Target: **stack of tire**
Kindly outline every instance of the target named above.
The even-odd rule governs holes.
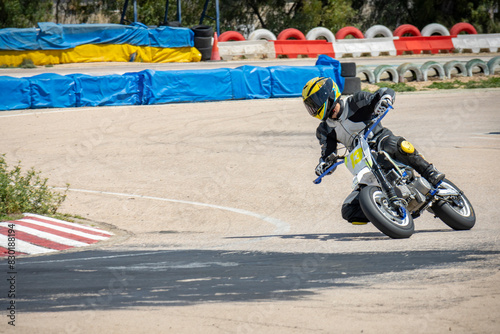
[[[341,66],[341,76],[345,78],[344,89],[341,95],[351,95],[361,90],[361,80],[358,76],[357,78],[356,63],[354,62],[344,62],[340,64]]]
[[[203,61],[210,60],[212,51],[212,41],[214,33],[212,27],[207,25],[198,25],[191,28],[194,33],[194,44],[195,48],[199,50],[202,56],[201,59]]]

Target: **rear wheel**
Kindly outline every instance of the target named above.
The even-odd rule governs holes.
[[[382,232],[388,236],[395,239],[404,238],[409,238],[414,232],[414,226],[413,219],[405,207],[400,208],[405,211],[403,215],[399,212],[391,207],[386,196],[379,187],[373,186],[367,186],[361,190],[359,199],[361,207],[365,215],[370,221],[375,226]]]
[[[436,216],[442,220],[446,224],[453,229],[458,230],[469,230],[475,225],[476,217],[474,210],[470,202],[460,189],[449,180],[445,179],[439,186],[439,194],[446,194],[446,192],[457,193],[460,195],[452,195],[448,196],[432,205],[432,210]]]

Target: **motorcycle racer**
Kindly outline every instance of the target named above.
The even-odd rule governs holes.
[[[341,142],[350,152],[354,147],[355,134],[362,130],[375,118],[386,111],[395,102],[395,91],[389,88],[381,88],[374,93],[360,91],[344,100],[340,99],[341,93],[337,85],[331,78],[317,77],[307,81],[302,91],[303,102],[309,114],[321,121],[316,131],[316,136],[321,146],[321,156],[315,170],[316,175],[321,175],[336,162],[337,145]],[[390,129],[384,127],[379,123],[368,138],[371,147],[378,151],[382,150],[388,153],[391,157],[413,168],[432,185],[437,186],[446,176],[437,170],[433,165],[426,161],[418,151],[403,137],[394,135]],[[369,221],[364,214],[359,204],[359,195],[360,189],[355,189],[345,200],[342,206],[342,217],[350,223],[365,223]]]

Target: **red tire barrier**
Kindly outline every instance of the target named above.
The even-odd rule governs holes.
[[[393,33],[393,36],[397,36],[401,37],[405,34],[410,34],[417,37],[421,36],[421,34],[418,28],[412,25],[408,24],[403,24],[395,29]]]
[[[355,38],[362,39],[364,38],[364,36],[362,32],[358,29],[354,27],[350,26],[342,28],[335,34],[335,38],[338,40],[339,39],[344,39],[346,36],[351,35]]]
[[[287,40],[291,39],[298,40],[306,40],[306,38],[304,34],[300,31],[297,29],[293,28],[289,28],[284,30],[277,36],[277,40]]]
[[[457,35],[461,32],[465,32],[469,34],[477,34],[477,32],[475,28],[471,24],[463,22],[462,22],[454,25],[450,30],[450,35],[454,35],[453,36]]]
[[[245,41],[245,39],[243,35],[238,32],[234,31],[226,31],[219,36],[218,40],[219,42],[234,41]]]

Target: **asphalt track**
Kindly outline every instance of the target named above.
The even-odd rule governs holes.
[[[35,166],[56,188],[71,184],[67,199],[60,211],[86,217],[88,223],[114,231],[116,237],[82,250],[17,258],[17,328],[9,327],[5,316],[0,324],[1,331],[21,333],[145,332],[266,333],[405,333],[495,333],[500,313],[499,176],[500,114],[498,108],[500,89],[399,93],[394,110],[383,123],[408,139],[467,194],[477,213],[477,224],[471,231],[453,231],[428,213],[416,220],[416,233],[408,240],[390,240],[370,225],[354,227],[341,220],[340,205],[350,190],[351,176],[342,168],[318,185],[312,183],[319,150],[314,134],[317,123],[305,113],[299,99],[284,99],[144,106],[0,112],[1,150],[12,165],[20,159],[25,167]],[[3,296],[9,290],[3,278],[0,291]],[[7,277],[6,261],[1,260],[0,264]]]

